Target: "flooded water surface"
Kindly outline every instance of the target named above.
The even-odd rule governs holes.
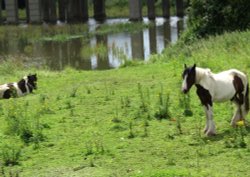
[[[16,35],[5,35],[0,43],[0,57],[3,58],[7,56],[20,57],[27,64],[37,66],[42,66],[52,70],[61,70],[68,66],[82,70],[99,70],[117,68],[126,60],[148,60],[151,54],[161,53],[165,47],[172,43],[176,42],[180,33],[185,28],[185,24],[183,20],[173,16],[169,21],[162,18],[157,18],[153,25],[150,25],[150,27],[134,33],[130,33],[126,31],[113,34],[101,35],[96,35],[87,40],[80,37],[76,37],[69,40],[58,42],[60,41],[47,40],[30,44],[26,39],[22,39],[22,37],[17,40],[12,37]],[[89,20],[88,25],[89,31],[93,31],[101,25],[96,23],[94,20]],[[109,24],[116,23],[125,23],[129,21],[126,19],[111,19],[104,22]],[[149,23],[145,18],[144,23]]]

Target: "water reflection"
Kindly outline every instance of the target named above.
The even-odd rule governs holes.
[[[13,39],[13,37],[6,34],[3,41],[0,41],[0,56],[11,55],[21,55],[32,58],[32,62],[28,62],[37,65],[43,65],[52,70],[61,70],[68,66],[78,69],[89,70],[94,69],[101,70],[115,68],[122,64],[123,61],[121,56],[125,56],[130,59],[147,60],[151,54],[159,53],[171,43],[175,43],[183,29],[185,29],[185,23],[183,20],[173,16],[169,21],[166,21],[162,18],[157,18],[154,25],[151,28],[131,34],[127,32],[123,32],[115,34],[103,35],[98,35],[87,41],[80,38],[73,39],[65,42],[59,42],[47,41],[35,44],[31,44],[25,39]],[[90,48],[98,50],[107,50],[104,52],[87,54],[86,48]],[[94,30],[97,26],[94,22],[89,21],[90,30]],[[108,20],[107,23],[112,23],[112,20]],[[147,19],[143,21],[147,23]]]
[[[135,59],[140,59],[144,60],[144,44],[143,31],[138,31],[140,32],[132,33],[130,37],[131,37],[131,42],[132,58]]]

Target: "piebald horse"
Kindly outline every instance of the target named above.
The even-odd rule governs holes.
[[[234,128],[239,120],[245,121],[246,116],[249,110],[249,85],[247,77],[244,73],[238,70],[234,69],[227,70],[216,74],[212,73],[210,69],[197,67],[195,63],[192,67],[187,67],[185,63],[184,70],[182,76],[183,77],[182,88],[182,92],[186,94],[194,84],[198,90],[196,92],[205,110],[206,116],[206,125],[204,131],[204,133],[208,136],[216,135],[215,124],[213,120],[213,102],[222,102],[230,100],[236,104],[237,109],[232,118],[231,124]]]
[[[18,97],[26,95],[30,93],[35,89],[37,89],[37,76],[36,74],[30,75],[32,74],[25,76],[24,76],[21,80],[17,82],[9,83],[1,85],[0,86],[0,98],[7,99],[11,98],[12,97]]]

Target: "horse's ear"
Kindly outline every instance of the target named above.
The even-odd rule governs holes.
[[[184,66],[185,70],[187,67],[187,65],[185,63]]]
[[[194,69],[196,66],[196,64],[194,64],[193,67]]]

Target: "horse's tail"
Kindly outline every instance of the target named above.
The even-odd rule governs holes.
[[[248,112],[249,110],[249,83],[247,83],[246,87],[245,100],[245,111]]]

